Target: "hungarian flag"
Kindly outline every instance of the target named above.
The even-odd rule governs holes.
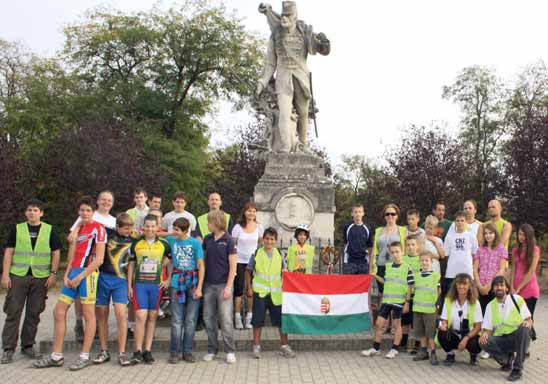
[[[333,334],[362,332],[370,329],[370,319],[368,305],[368,292],[372,275],[326,275],[283,272],[282,332],[294,334]]]

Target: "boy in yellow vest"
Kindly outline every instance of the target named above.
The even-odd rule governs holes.
[[[297,272],[310,274],[312,271],[315,251],[314,246],[308,243],[310,236],[310,230],[308,225],[304,224],[301,224],[296,227],[294,236],[298,243],[292,245],[288,248],[287,257],[288,270],[291,272]]]
[[[405,244],[407,253],[403,258],[403,262],[409,266],[414,274],[420,271],[421,268],[419,260],[420,239],[419,235],[407,235]],[[408,313],[402,315],[402,340],[399,348],[404,351],[406,350],[409,336],[413,322],[413,300],[411,300]],[[416,354],[419,346],[418,340],[416,340],[413,349],[411,350],[411,354]]]
[[[282,272],[288,270],[284,259],[275,245],[277,241],[278,233],[273,227],[265,229],[263,236],[263,247],[259,248],[250,259],[246,270],[247,296],[253,299],[253,312],[252,316],[253,334],[254,343],[253,348],[253,357],[259,359],[261,349],[260,345],[261,333],[267,309],[269,312],[272,325],[279,329],[281,343],[280,354],[285,357],[290,358],[294,358],[295,354],[288,343],[288,335],[281,332],[282,279]]]
[[[436,333],[436,303],[441,292],[440,278],[440,274],[432,271],[432,253],[427,251],[421,251],[419,258],[421,270],[414,272],[414,284],[413,323],[415,337],[420,340],[420,349],[412,361],[430,360],[431,365],[438,365],[436,354],[434,338]],[[427,348],[431,349],[429,357]]]
[[[47,290],[55,285],[60,256],[61,243],[53,228],[48,224],[40,221],[43,214],[43,204],[37,200],[30,200],[27,204],[25,214],[27,221],[16,225],[11,232],[5,247],[1,287],[9,290],[5,299],[4,309],[6,316],[2,336],[3,355],[0,363],[5,364],[12,362],[19,334],[19,324],[23,309],[26,305],[25,319],[21,333],[21,353],[30,358],[36,358],[40,355],[34,348],[36,334],[41,314],[44,309],[47,296]]]
[[[373,347],[360,353],[367,357],[380,354],[380,343],[385,324],[392,314],[393,325],[395,329],[393,345],[385,357],[389,359],[395,358],[398,354],[402,336],[402,328],[401,323],[402,313],[408,313],[410,308],[410,303],[412,288],[414,284],[414,278],[412,270],[407,264],[403,262],[403,248],[401,243],[396,241],[389,244],[389,252],[394,262],[386,264],[386,270],[384,278],[374,276],[379,282],[384,283],[384,291],[381,305],[375,325],[375,335]]]

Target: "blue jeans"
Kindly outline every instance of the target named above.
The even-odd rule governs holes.
[[[181,349],[184,354],[190,354],[192,353],[195,331],[197,322],[198,312],[200,305],[200,299],[196,300],[188,288],[185,293],[186,297],[186,303],[179,303],[177,297],[177,289],[170,286],[170,300],[172,316],[171,321],[170,351],[172,354],[181,353]]]
[[[218,326],[220,322],[225,352],[235,352],[234,331],[232,318],[233,314],[233,296],[225,300],[223,297],[223,290],[227,284],[209,284],[205,283],[203,295],[204,301],[204,306],[203,315],[208,337],[208,353],[216,354],[219,350],[218,345]]]

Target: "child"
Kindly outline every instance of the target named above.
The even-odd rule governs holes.
[[[370,257],[373,246],[373,233],[371,227],[363,222],[364,212],[364,207],[360,204],[355,204],[352,208],[352,221],[345,225],[342,232],[343,240],[345,244],[344,252],[343,269],[343,274],[366,274],[370,272],[371,262]]]
[[[444,242],[445,255],[448,257],[447,268],[443,285],[442,290],[445,296],[449,290],[450,285],[457,274],[462,273],[473,276],[473,257],[476,253],[478,249],[478,243],[476,234],[466,230],[466,217],[464,212],[458,212],[455,218],[455,231],[448,234]]]
[[[130,247],[134,239],[131,235],[134,223],[128,213],[121,213],[116,219],[116,231],[107,229],[107,255],[99,269],[100,273],[98,280],[96,307],[97,325],[100,343],[100,354],[92,361],[96,364],[100,364],[110,360],[110,355],[107,349],[109,306],[112,299],[118,328],[118,361],[121,366],[130,366],[130,361],[125,351],[125,347],[127,335],[127,326],[126,311],[128,300],[127,268],[129,260]]]
[[[63,279],[64,285],[54,311],[54,341],[52,354],[34,363],[34,367],[41,368],[62,366],[64,362],[62,351],[66,328],[66,315],[76,296],[80,296],[85,324],[83,346],[79,358],[69,369],[75,371],[87,367],[91,361],[89,355],[96,330],[95,304],[96,300],[97,270],[103,262],[106,238],[104,226],[92,220],[96,202],[90,197],[83,197],[79,203],[79,214],[81,221],[76,242],[69,243],[67,262],[67,268]]]
[[[416,235],[420,237],[420,241],[424,240],[423,239],[425,234],[425,230],[419,227],[420,219],[420,214],[418,210],[414,209],[411,209],[407,211],[407,234],[410,235]]]
[[[434,339],[436,331],[436,303],[441,292],[440,279],[440,274],[432,271],[432,254],[427,251],[422,251],[419,257],[421,269],[414,273],[414,280],[415,284],[414,289],[413,318],[413,325],[415,337],[420,340],[420,349],[417,355],[413,359],[413,361],[430,360],[431,365],[438,365],[435,348],[435,344]],[[427,349],[430,348],[430,357]]]
[[[172,316],[171,320],[170,363],[177,364],[182,351],[182,359],[190,363],[194,363],[195,359],[192,354],[194,337],[198,315],[205,271],[202,248],[200,242],[189,235],[190,221],[184,217],[180,217],[173,222],[173,235],[166,237],[171,249],[173,269],[170,290],[170,299]]]
[[[418,235],[408,235],[406,238],[407,255],[403,256],[403,261],[410,267],[413,273],[416,273],[420,271],[419,253],[420,239]],[[408,313],[402,315],[402,340],[400,346],[400,350],[406,350],[409,336],[413,322],[413,300],[411,300]],[[418,340],[416,339],[414,348],[411,350],[411,354],[416,354],[419,346]]]
[[[372,356],[380,354],[380,343],[386,321],[390,318],[390,314],[392,314],[393,326],[395,330],[393,345],[385,357],[389,359],[395,358],[398,354],[399,347],[402,337],[402,329],[401,322],[402,312],[405,313],[409,312],[412,287],[414,283],[413,273],[410,267],[403,262],[403,249],[400,242],[392,242],[389,246],[389,252],[394,262],[386,264],[386,270],[384,279],[377,276],[374,277],[384,284],[384,291],[381,308],[380,308],[375,326],[375,335],[373,347],[360,353],[364,356]]]
[[[169,270],[167,280],[162,280],[162,268],[168,265],[170,257],[170,247],[167,241],[157,236],[157,217],[153,215],[147,215],[144,219],[144,235],[132,242],[130,261],[128,272],[128,288],[129,298],[133,300],[136,320],[134,333],[135,343],[135,348],[132,359],[132,364],[137,364],[143,362],[150,364],[154,362],[151,351],[159,303],[162,293],[162,289],[166,289],[169,285]],[[143,339],[145,339],[145,348],[142,353]]]
[[[291,272],[312,273],[315,250],[313,245],[307,243],[310,237],[310,230],[307,224],[299,224],[295,230],[294,237],[297,241],[297,244],[294,244],[289,247],[287,253],[287,258],[288,270]]]
[[[196,229],[196,219],[194,215],[189,212],[185,210],[187,204],[187,200],[186,196],[184,192],[178,191],[173,194],[172,199],[173,210],[167,213],[164,217],[162,221],[162,227],[167,233],[172,234],[173,232],[173,225],[176,219],[184,217],[189,221],[190,225],[190,233],[193,233]]]
[[[225,212],[217,208],[207,214],[207,225],[209,233],[203,240],[202,246],[204,251],[205,263],[205,271],[203,299],[204,303],[203,315],[208,337],[208,353],[204,356],[203,361],[210,362],[214,360],[218,351],[218,328],[220,323],[226,355],[226,362],[232,364],[236,362],[233,322],[232,318],[233,296],[233,284],[236,273],[237,255],[232,237],[227,233],[227,221]]]
[[[438,219],[434,215],[430,215],[426,217],[424,226],[425,230],[424,242],[422,248],[432,253],[433,257],[432,262],[432,267],[434,272],[442,273],[441,272],[440,260],[445,258],[445,253],[443,245],[443,240],[436,236],[436,232],[438,223]]]
[[[253,357],[259,359],[261,349],[260,345],[261,333],[267,308],[269,312],[272,325],[278,328],[281,343],[280,354],[285,357],[294,359],[295,355],[288,343],[288,335],[281,332],[281,314],[282,294],[281,290],[282,282],[282,272],[288,270],[283,258],[275,245],[277,238],[277,231],[272,227],[265,229],[263,236],[263,247],[259,248],[251,258],[248,264],[246,273],[247,287],[247,293],[248,297],[253,297],[253,314],[252,318],[254,346],[253,347]]]
[[[143,224],[143,218],[148,214],[149,208],[146,204],[147,198],[147,194],[144,189],[140,188],[136,188],[134,192],[134,197],[135,207],[130,209],[126,211],[130,216],[134,222],[134,230],[138,233]]]

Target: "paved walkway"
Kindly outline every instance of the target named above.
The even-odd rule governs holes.
[[[66,368],[52,368],[44,370],[37,370],[30,367],[30,361],[16,353],[14,364],[0,366],[1,382],[18,383],[99,383],[103,382],[114,383],[198,383],[202,384],[219,383],[324,383],[328,384],[347,383],[457,383],[476,384],[505,382],[506,374],[499,371],[492,360],[480,360],[480,367],[471,367],[466,363],[467,356],[457,354],[457,364],[450,368],[442,366],[433,367],[427,362],[413,362],[408,354],[400,354],[397,359],[391,361],[381,357],[369,358],[362,358],[357,351],[312,351],[299,351],[296,359],[286,360],[274,352],[264,352],[261,360],[253,360],[247,351],[237,353],[238,361],[235,365],[227,365],[222,358],[210,363],[200,362],[193,364],[181,363],[177,365],[167,364],[167,353],[153,353],[158,362],[150,366],[143,365],[123,368],[112,362],[99,366],[90,367],[78,372],[71,372]],[[548,297],[543,297],[537,306],[536,323],[539,339],[531,346],[531,358],[527,361],[523,383],[547,383],[546,368],[548,364]],[[52,294],[50,298],[40,326],[38,340],[50,340],[52,335],[52,309],[55,303],[56,294]],[[66,354],[65,358],[68,366],[78,355],[72,352]],[[239,339],[249,338],[249,331],[237,332]],[[160,327],[158,336],[162,337],[168,330]],[[73,332],[70,326],[67,339],[74,338]],[[204,331],[196,333],[198,338],[205,338]],[[113,337],[116,331],[113,323],[110,333]],[[3,325],[4,314],[0,313],[0,325]],[[71,311],[69,324],[73,324],[73,312]],[[0,301],[2,305],[5,296],[1,294]],[[201,357],[204,353],[197,353],[197,357]],[[365,338],[364,334],[355,337]],[[271,330],[272,337],[276,334]]]

